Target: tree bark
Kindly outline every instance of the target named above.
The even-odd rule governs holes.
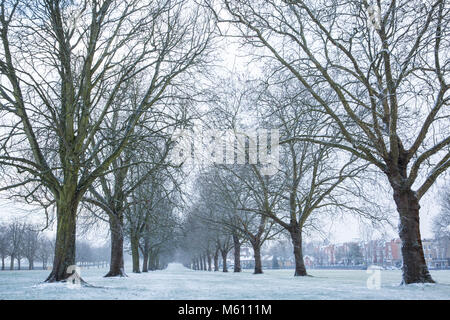
[[[208,267],[208,271],[212,271],[212,258],[210,253],[208,250],[207,257]]]
[[[203,259],[204,271],[207,271],[207,257],[205,253],[203,256]]]
[[[132,267],[133,273],[140,273],[140,268],[139,245],[139,241],[138,237],[134,236],[132,236],[130,240],[131,244],[132,258]]]
[[[400,218],[399,231],[399,235],[402,242],[402,248],[401,248],[403,260],[403,279],[402,284],[421,283],[434,283],[427,266],[424,255],[420,232],[419,215],[420,206],[419,201],[415,193],[411,189],[405,190],[393,184],[394,194],[394,198]]]
[[[124,240],[123,231],[123,216],[119,215],[118,217],[110,217],[109,224],[110,222],[111,240],[111,248],[110,267],[109,272],[104,277],[117,277],[115,276],[123,277],[127,276],[125,272],[124,265],[123,244]]]
[[[227,256],[227,252],[223,251],[222,252],[223,268],[223,272],[228,272],[227,265],[227,260],[226,262]]]
[[[149,252],[149,256],[148,260],[149,270],[153,271],[157,270],[157,258],[158,254],[157,250],[150,250]]]
[[[147,249],[145,248],[144,247],[143,257],[143,261],[142,272],[148,272],[148,267],[149,253]]]
[[[214,270],[215,272],[219,271],[219,250],[216,250],[216,251],[214,255]]]
[[[11,258],[10,263],[10,270],[14,270],[14,264],[15,256],[13,255],[9,258]]]
[[[253,248],[254,252],[254,257],[255,263],[254,270],[254,274],[262,274],[263,272],[262,268],[261,253],[260,249],[260,245],[257,241],[257,243],[252,243]]]
[[[76,252],[76,215],[79,202],[78,203],[74,196],[60,199],[57,203],[57,231],[55,245],[55,250],[52,270],[45,282],[56,282],[65,280],[71,275],[66,272],[68,267],[76,264],[75,256]]]
[[[241,272],[240,253],[240,249],[241,245],[239,239],[239,238],[236,233],[235,235],[233,232],[234,253],[234,272]]]
[[[203,270],[203,268],[201,256],[199,257],[198,258],[198,266],[199,264],[198,270],[201,271]]]
[[[307,276],[307,272],[304,263],[302,249],[302,233],[300,227],[296,224],[290,231],[291,238],[294,250],[293,253],[294,253],[295,265],[295,272],[294,276]]]
[[[1,270],[5,270],[5,257],[2,256],[2,266]]]

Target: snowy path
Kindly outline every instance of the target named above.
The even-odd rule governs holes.
[[[191,271],[178,264],[170,264],[167,270],[138,274],[129,274],[129,278],[102,278],[107,271],[103,269],[88,269],[82,270],[82,277],[91,284],[103,288],[69,288],[64,284],[44,284],[40,283],[47,275],[48,271],[0,271],[0,299],[166,299],[296,299],[450,299],[450,270],[432,272],[433,277],[440,284],[428,285],[399,286],[401,275],[401,271],[381,271],[381,290],[369,290],[365,284],[369,275],[365,271],[353,270],[310,270],[311,277],[293,278],[293,270],[267,270],[261,275],[253,275],[249,269],[240,274],[215,272]]]

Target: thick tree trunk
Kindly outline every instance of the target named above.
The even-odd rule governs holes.
[[[222,251],[222,258],[223,262],[222,260],[223,266],[223,272],[228,272],[227,265],[227,260],[226,262],[227,256],[227,252]]]
[[[255,263],[254,270],[254,274],[263,274],[261,257],[260,244],[258,243],[252,243],[252,245],[254,252],[254,257]]]
[[[1,270],[5,270],[5,257],[2,256],[2,266]]]
[[[104,277],[117,277],[115,276],[123,277],[127,276],[125,272],[124,265],[123,245],[124,241],[123,230],[123,218],[120,214],[119,216],[110,217],[110,221],[109,222],[110,226],[111,238],[111,248],[110,267],[109,272]]]
[[[307,272],[304,263],[302,249],[302,233],[299,226],[295,225],[293,228],[290,232],[292,242],[294,250],[293,253],[294,253],[295,265],[295,272],[294,276],[307,276]]]
[[[14,270],[14,266],[15,256],[11,256],[10,259],[11,257],[10,264],[10,270]]]
[[[29,270],[34,270],[34,263],[33,259],[29,259]]]
[[[234,272],[241,272],[240,253],[241,250],[240,249],[241,243],[240,245],[239,237],[235,234],[233,234],[234,252]]]
[[[76,244],[76,217],[78,205],[78,201],[74,199],[74,197],[64,199],[60,199],[57,203],[57,231],[55,245],[55,250],[52,270],[45,282],[56,282],[65,280],[71,275],[66,272],[68,267],[76,264],[75,256],[76,252],[75,242]]]
[[[394,186],[394,199],[396,203],[400,219],[399,230],[399,236],[402,241],[403,271],[403,284],[420,283],[434,283],[427,266],[424,255],[420,232],[419,215],[420,206],[416,194],[411,190],[405,190]]]
[[[18,270],[21,270],[21,258],[17,258],[18,266]]]
[[[219,271],[219,250],[216,250],[216,251],[214,255],[214,270],[215,272]]]
[[[136,236],[132,236],[130,240],[131,244],[132,260],[132,267],[133,273],[140,273],[140,269],[139,244],[139,240]]]

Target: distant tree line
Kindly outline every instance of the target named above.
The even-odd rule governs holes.
[[[49,262],[53,258],[54,242],[51,240],[40,231],[38,226],[31,223],[14,221],[15,222],[0,224],[0,246],[1,270],[5,270],[7,268],[6,261],[9,257],[9,269],[13,271],[16,267],[20,271],[22,267],[22,263],[24,259],[28,262],[28,269],[31,270],[35,269],[35,262],[41,262],[43,270],[47,268]]]
[[[1,270],[25,270],[46,269],[52,265],[51,262],[53,258],[54,246],[55,241],[43,233],[38,225],[26,222],[15,221],[10,223],[4,223],[0,224],[0,248]],[[90,266],[104,266],[108,263],[110,255],[110,248],[108,245],[100,246],[94,246],[86,241],[77,241],[76,264],[87,267]],[[25,269],[23,263],[26,262]],[[39,267],[35,266],[38,262]]]

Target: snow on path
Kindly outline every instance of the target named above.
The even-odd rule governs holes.
[[[313,277],[293,277],[293,270],[267,270],[261,275],[253,275],[249,269],[239,274],[218,272],[192,271],[179,264],[170,264],[166,270],[138,274],[128,273],[129,278],[102,278],[107,269],[82,269],[82,278],[99,288],[69,287],[65,284],[46,284],[41,281],[46,278],[48,271],[0,271],[0,299],[62,299],[66,300],[89,299],[198,299],[202,300],[215,299],[323,299],[450,299],[450,270],[442,271],[432,271],[432,275],[439,284],[433,285],[422,285],[400,286],[401,271],[381,271],[381,290],[369,290],[366,283],[369,276],[364,270],[308,270]]]

